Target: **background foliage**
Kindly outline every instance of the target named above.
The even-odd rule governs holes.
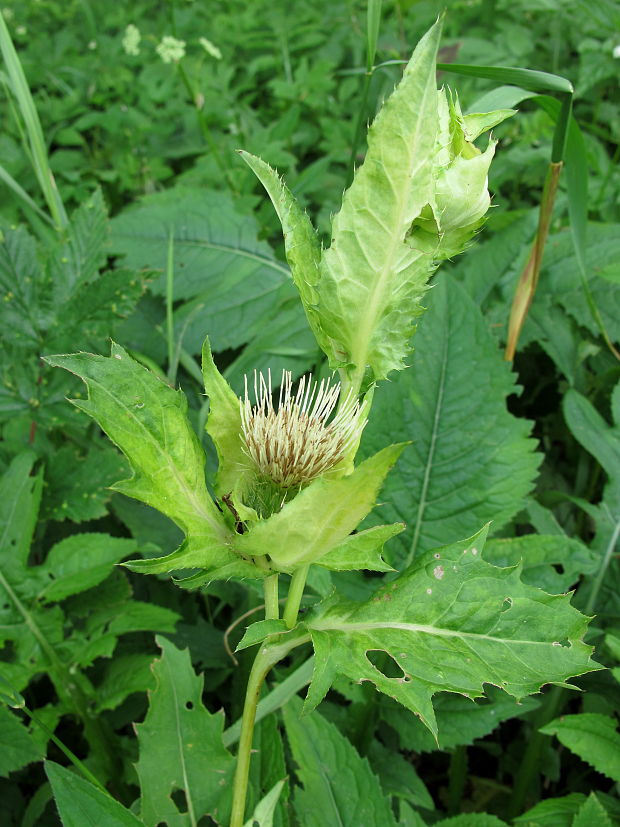
[[[259,593],[228,581],[199,592],[180,592],[165,578],[141,578],[115,565],[130,556],[158,557],[179,546],[179,530],[157,512],[106,487],[128,474],[125,461],[90,420],[64,400],[84,393],[78,379],[41,362],[44,354],[84,350],[107,354],[109,337],[184,393],[212,475],[215,451],[203,429],[208,409],[198,362],[203,336],[208,333],[221,371],[239,392],[245,371],[325,369],[288,275],[276,215],[235,148],[255,152],[279,170],[325,236],[344,189],[356,123],[370,119],[402,71],[396,63],[373,72],[366,109],[361,111],[367,4],[355,0],[294,5],[256,0],[233,9],[225,1],[97,5],[86,0],[5,2],[2,10],[38,109],[50,165],[70,220],[61,234],[50,228],[17,106],[8,90],[2,101],[0,230],[1,346],[0,429],[0,692],[8,705],[0,707],[0,790],[4,824],[24,825],[82,824],[81,805],[106,825],[226,823],[228,783],[250,656],[229,657],[244,628],[228,626],[262,602]],[[393,441],[412,440],[385,486],[377,521],[404,520],[408,529],[386,545],[386,558],[396,568],[439,545],[457,542],[493,519],[484,559],[499,565],[523,564],[523,582],[558,594],[576,588],[573,605],[595,617],[588,640],[607,669],[576,680],[582,694],[554,688],[517,704],[499,689],[476,701],[442,692],[435,697],[438,743],[411,713],[371,688],[339,676],[319,710],[301,719],[295,694],[310,678],[303,651],[275,670],[263,703],[286,712],[260,720],[250,790],[260,825],[329,824],[572,825],[619,823],[616,709],[620,700],[620,574],[617,558],[620,523],[620,366],[603,342],[584,297],[568,229],[565,180],[561,184],[539,284],[511,372],[500,355],[515,284],[529,253],[554,128],[549,115],[526,100],[517,115],[494,130],[500,142],[489,180],[495,208],[476,244],[464,257],[444,264],[428,296],[408,369],[379,390],[361,450],[367,456]],[[521,66],[564,75],[576,86],[575,115],[584,135],[589,169],[587,261],[590,290],[613,339],[620,329],[620,111],[615,94],[620,74],[620,7],[612,0],[591,4],[578,0],[457,0],[448,4],[441,56],[444,62]],[[384,2],[376,62],[405,59],[444,3]],[[327,595],[333,583],[352,600],[367,600],[382,575],[322,571],[309,582],[316,595]],[[446,74],[439,80],[457,88],[464,111],[472,111],[494,83]],[[155,47],[169,33],[187,43],[180,66],[160,60]],[[121,41],[130,22],[142,32],[138,54],[126,54]],[[83,761],[94,783],[69,770],[60,742]],[[188,776],[179,776],[179,756],[196,745]],[[32,198],[29,204],[8,182],[15,181]],[[104,780],[117,802],[95,786]]]

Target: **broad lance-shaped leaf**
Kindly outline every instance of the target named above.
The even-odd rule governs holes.
[[[519,568],[497,568],[481,558],[487,527],[469,539],[426,553],[394,581],[385,585],[367,603],[343,603],[334,596],[319,605],[307,621],[315,650],[315,669],[306,707],[315,708],[339,673],[355,681],[367,680],[418,715],[436,737],[438,732],[431,696],[440,691],[456,692],[473,698],[481,696],[485,683],[494,684],[517,698],[536,693],[545,682],[570,687],[566,682],[569,677],[599,668],[590,658],[591,648],[582,641],[589,620],[570,605],[570,595],[549,595],[520,581]],[[370,662],[368,654],[374,651],[386,652],[402,671],[402,677],[388,677]]]
[[[391,544],[398,556],[389,562],[409,564],[417,554],[473,534],[482,524],[492,520],[492,531],[500,528],[523,507],[525,498],[533,486],[541,456],[535,453],[536,442],[530,438],[531,423],[518,419],[506,410],[506,397],[515,391],[514,377],[501,355],[479,308],[458,282],[440,278],[429,294],[429,308],[420,323],[415,339],[416,347],[411,368],[395,376],[389,390],[378,388],[373,402],[373,413],[365,430],[361,448],[363,455],[371,454],[387,441],[411,439],[413,443],[386,481],[384,519],[406,521],[408,529]]]
[[[245,151],[240,151],[240,155],[252,170],[263,185],[275,208],[281,223],[284,237],[286,258],[291,270],[293,280],[299,292],[307,319],[318,343],[328,357],[331,356],[330,340],[324,333],[321,326],[320,315],[317,311],[318,297],[317,289],[320,276],[321,249],[316,232],[310,220],[286,185],[274,169],[259,158]]]
[[[106,825],[106,827],[144,827],[143,822],[105,791],[95,786],[80,775],[53,762],[47,760],[45,767],[52,789],[56,805],[64,827],[91,827],[91,825]]]
[[[162,649],[162,657],[152,665],[157,687],[149,693],[149,709],[143,723],[136,725],[140,754],[137,768],[141,790],[141,818],[148,827],[154,827],[164,822],[170,827],[187,827],[198,822],[207,813],[212,814],[219,824],[226,823],[230,802],[230,786],[234,760],[222,743],[224,719],[223,712],[211,714],[202,704],[203,678],[194,674],[188,650],[180,650],[163,637],[156,640]],[[178,807],[172,794],[179,791],[184,793],[185,807]]]
[[[180,549],[167,557],[133,562],[131,567],[144,572],[152,573],[197,567],[212,570],[224,569],[226,577],[235,574],[253,574],[253,568],[238,558],[227,545],[230,533],[221,514],[207,491],[204,473],[204,452],[186,416],[187,401],[182,392],[174,390],[130,357],[122,347],[113,342],[111,357],[107,358],[86,353],[45,357],[49,365],[61,367],[83,378],[89,392],[87,400],[72,400],[76,406],[93,417],[129,460],[134,476],[115,485],[114,489],[151,505],[172,519],[188,536]]]
[[[234,546],[244,555],[269,555],[272,563],[285,571],[307,563],[321,563],[321,558],[344,542],[351,533],[374,506],[378,492],[388,472],[406,445],[402,443],[385,448],[359,465],[350,475],[334,479],[327,476],[315,480],[292,500],[285,504],[280,511],[254,524],[248,533],[237,536]],[[385,543],[385,537],[377,535],[374,548]]]
[[[333,221],[331,247],[323,253],[319,295],[320,317],[323,328],[333,341],[332,364],[354,365],[359,376],[369,364],[376,379],[384,378],[391,369],[401,369],[413,328],[412,320],[421,312],[420,303],[432,266],[432,259],[406,241],[413,221],[432,200],[434,150],[438,124],[438,95],[435,76],[435,65],[441,27],[438,22],[418,43],[401,82],[377,116],[368,133],[368,149],[365,160],[344,197],[341,210]]]
[[[359,755],[354,747],[335,725],[327,721],[318,713],[311,716],[301,716],[301,702],[294,696],[283,708],[285,726],[294,760],[298,767],[298,775],[303,786],[295,791],[294,804],[299,824],[309,827],[325,827],[331,825],[344,827],[392,827],[396,824],[388,798],[383,793],[379,780],[370,767],[367,759]]]

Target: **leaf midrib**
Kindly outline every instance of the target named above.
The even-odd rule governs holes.
[[[549,647],[554,644],[548,641],[538,641],[496,637],[481,633],[465,632],[429,625],[394,621],[388,622],[365,622],[361,623],[331,622],[329,620],[322,622],[320,620],[312,624],[312,629],[319,631],[338,631],[349,633],[372,631],[378,629],[388,629],[427,634],[440,637],[452,637],[502,643],[506,645],[521,644]]]

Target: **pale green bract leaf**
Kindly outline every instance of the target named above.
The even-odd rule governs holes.
[[[318,297],[317,289],[320,275],[321,248],[313,225],[277,172],[259,158],[245,151],[240,151],[240,155],[252,170],[263,185],[275,208],[282,226],[287,261],[290,267],[293,280],[298,289],[308,322],[320,347],[330,356],[330,341],[322,330],[320,316],[317,311]]]
[[[250,819],[245,823],[244,827],[272,827],[276,806],[286,779],[283,779],[275,784],[272,788],[261,800],[257,805]]]
[[[230,785],[234,759],[223,745],[222,738],[224,719],[223,712],[212,714],[202,704],[203,678],[195,675],[188,650],[180,650],[163,637],[156,640],[162,649],[162,657],[152,665],[157,687],[149,693],[149,709],[143,723],[136,725],[140,754],[136,767],[140,781],[141,795],[141,818],[148,827],[154,827],[162,822],[172,827],[187,827],[198,822],[207,813],[213,815],[217,823],[225,823],[229,808]],[[187,811],[180,811],[171,795],[176,791],[184,791]]]
[[[421,555],[400,577],[384,586],[367,603],[343,603],[334,596],[321,603],[307,619],[315,651],[315,669],[306,704],[311,709],[319,703],[339,673],[355,681],[367,680],[418,715],[436,737],[438,732],[431,696],[440,691],[456,692],[473,698],[481,696],[485,682],[497,686],[517,698],[534,693],[546,682],[568,687],[567,678],[598,668],[590,658],[591,648],[582,641],[589,620],[570,605],[570,596],[547,594],[520,581],[518,568],[497,568],[484,561],[481,555],[487,531],[486,527],[471,538]],[[402,677],[386,677],[367,657],[373,650],[387,653],[402,670]]]
[[[390,538],[402,532],[405,527],[403,522],[390,525],[376,526],[349,536],[326,555],[321,558],[320,565],[331,570],[340,571],[366,569],[372,571],[391,571],[395,570],[382,557],[383,547]]]
[[[421,311],[420,302],[434,262],[407,240],[412,224],[433,197],[433,161],[438,119],[438,95],[435,78],[435,64],[441,26],[438,22],[419,42],[400,83],[377,116],[368,133],[368,149],[365,160],[344,197],[341,210],[333,221],[331,246],[323,254],[319,287],[319,310],[322,327],[332,340],[331,366],[351,366],[359,378],[369,364],[376,379],[384,378],[390,370],[402,368],[413,329],[413,320]]]
[[[206,393],[209,398],[210,408],[206,429],[215,444],[218,456],[218,468],[215,485],[216,496],[230,495],[248,474],[254,474],[251,462],[247,454],[243,449],[242,430],[239,399],[219,372],[214,362],[208,337],[204,343],[202,353],[202,368]]]
[[[598,713],[582,713],[584,714],[565,715],[556,719],[540,729],[543,734],[555,735],[561,743],[601,773],[620,783],[620,736],[615,719]]]
[[[93,417],[129,460],[134,476],[115,485],[114,489],[156,508],[175,522],[184,532],[187,538],[179,550],[163,558],[132,561],[127,567],[147,573],[157,573],[196,567],[210,570],[211,578],[237,576],[258,576],[254,567],[239,559],[228,545],[232,535],[220,512],[207,491],[204,473],[205,455],[186,415],[187,401],[182,392],[174,390],[131,358],[122,347],[113,342],[111,358],[85,353],[45,357],[49,365],[61,367],[81,377],[88,387],[87,400],[73,400],[73,404]]]
[[[362,463],[348,476],[338,478],[320,477],[283,506],[280,511],[254,524],[248,533],[236,536],[235,547],[240,553],[246,555],[269,555],[273,565],[284,571],[309,563],[321,563],[321,558],[344,541],[374,506],[378,492],[386,475],[398,458],[406,443],[402,443],[385,448]]]

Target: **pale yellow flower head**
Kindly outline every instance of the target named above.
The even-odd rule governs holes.
[[[274,408],[272,398],[271,373],[266,380],[262,374],[254,373],[254,406],[249,398],[247,378],[244,398],[240,399],[242,434],[247,453],[262,476],[284,489],[303,486],[331,469],[343,460],[348,450],[358,441],[365,424],[357,398],[346,398],[336,415],[328,422],[340,398],[340,383],[332,384],[329,378],[316,383],[310,375],[301,378],[297,390],[293,392],[291,372],[283,371],[278,407]]]

